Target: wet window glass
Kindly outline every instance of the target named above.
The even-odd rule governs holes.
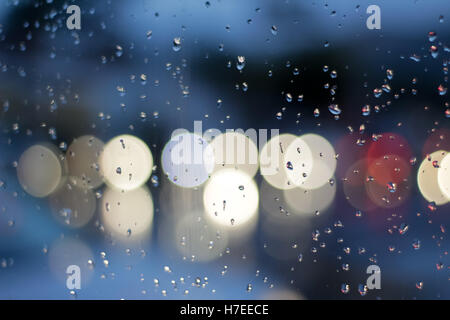
[[[89,0],[5,0],[0,2],[0,299],[449,299],[450,143],[450,116],[448,71],[450,60],[450,3],[445,0],[352,1],[328,0],[245,1]]]

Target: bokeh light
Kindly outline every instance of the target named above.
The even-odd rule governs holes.
[[[428,136],[422,149],[422,153],[423,157],[436,151],[441,150],[446,150],[446,151],[450,150],[450,129],[446,128],[433,128]]]
[[[368,211],[378,208],[371,199],[367,193],[366,188],[366,183],[371,180],[368,178],[367,163],[366,159],[361,159],[349,167],[347,171],[342,180],[343,191],[346,199],[351,206],[359,210]]]
[[[297,137],[294,141],[292,141],[288,147],[284,156],[283,167],[289,179],[293,185],[298,186],[302,186],[308,180],[313,169],[314,161],[313,155],[311,150],[308,144],[301,137]]]
[[[440,191],[446,196],[448,201],[450,201],[450,153],[447,152],[445,156],[441,161],[439,165],[438,174],[438,184],[440,188]]]
[[[260,170],[263,177],[267,182],[276,188],[281,189],[287,189],[296,188],[295,184],[291,183],[284,168],[285,164],[285,153],[288,149],[290,144],[296,139],[296,136],[291,134],[281,134],[281,135],[271,138],[264,146],[260,152]]]
[[[337,163],[335,150],[328,140],[316,134],[306,134],[301,137],[309,147],[311,151],[313,159],[313,164],[312,169],[306,181],[300,186],[305,189],[317,189],[328,183],[335,173]]]
[[[448,199],[444,193],[443,187],[442,190],[438,181],[438,175],[440,168],[442,164],[442,160],[447,156],[447,152],[440,150],[434,152],[424,159],[423,160],[418,170],[417,177],[417,181],[418,187],[423,197],[429,202],[434,202],[438,205],[443,205],[447,203]]]
[[[18,179],[22,187],[26,192],[35,197],[46,197],[57,189],[61,184],[67,172],[67,166],[61,155],[57,150],[57,149],[49,145],[42,145],[38,144],[30,147],[20,157],[17,168],[17,173]]]
[[[49,197],[50,206],[51,206],[54,217],[62,224],[73,228],[78,228],[82,227],[88,223],[94,215],[96,208],[96,199],[94,193],[89,189],[84,188],[85,184],[81,182],[77,184],[70,181],[70,178],[60,189]],[[74,181],[82,181],[77,179]]]
[[[102,199],[101,216],[101,220],[106,230],[112,237],[121,241],[133,241],[140,240],[150,235],[153,220],[154,208],[152,196],[147,187],[144,186],[137,189],[126,191],[119,190],[112,188],[107,188],[104,193]]]
[[[105,146],[103,151],[100,156],[100,168],[101,172],[109,186],[124,190],[132,190],[138,188],[144,184],[149,178],[153,168],[153,156],[147,145],[140,139],[134,136],[128,135],[120,135],[110,140]]]
[[[93,189],[97,188],[103,184],[103,178],[100,173],[99,162],[99,157],[104,147],[104,143],[99,139],[93,136],[86,135],[75,139],[70,145],[67,150],[66,157],[68,165],[69,175],[74,177],[78,177],[81,182],[80,186]]]
[[[288,261],[294,261],[299,259],[299,254],[298,250],[294,250],[293,246],[300,243],[304,246],[311,240],[310,234],[311,228],[311,218],[314,215],[304,215],[291,212],[291,208],[286,202],[283,195],[284,191],[273,187],[264,180],[261,183],[260,190],[262,209],[263,209],[260,218],[260,230],[261,228],[260,245],[264,248],[264,252],[272,258],[277,260]]]
[[[242,171],[253,177],[258,170],[259,165],[258,160],[258,150],[254,140],[251,138],[239,132],[231,132],[229,131],[217,136],[212,140],[211,145],[214,153],[215,165],[214,172],[223,169],[233,169]]]
[[[197,187],[204,183],[212,172],[215,164],[213,149],[203,137],[190,133],[184,133],[175,136],[167,143],[162,152],[162,167],[164,172],[170,181],[179,186],[188,188]]]
[[[377,159],[386,155],[394,154],[403,159],[408,160],[412,157],[412,152],[408,142],[404,137],[399,134],[390,132],[384,132],[380,134],[375,134],[376,138],[373,138],[368,151],[367,156],[368,159]]]
[[[176,221],[175,232],[174,236],[177,249],[184,258],[198,262],[206,262],[218,259],[228,246],[228,233],[227,228],[221,227],[203,218],[203,214],[195,214],[191,213],[183,216]]]
[[[369,162],[368,173],[365,183],[366,190],[371,200],[380,207],[387,208],[394,208],[399,206],[404,203],[409,196],[412,184],[409,178],[410,167],[408,163],[397,155],[391,155],[389,154]]]
[[[258,188],[252,178],[245,172],[233,169],[223,169],[212,175],[205,187],[203,197],[203,201],[206,212],[209,218],[214,222],[227,227],[234,228],[244,225],[249,222],[252,218],[256,217],[259,200]]]
[[[399,183],[409,177],[411,170],[411,166],[409,163],[407,158],[403,158],[395,154],[386,154],[382,156],[374,159],[370,158],[367,159],[368,167],[367,166],[368,174],[368,179],[376,183],[381,185],[385,185],[389,183]]]
[[[321,214],[329,208],[335,198],[336,190],[336,184],[332,182],[333,183],[327,183],[316,189],[305,189],[301,187],[296,187],[298,188],[283,191],[283,195],[287,205],[287,210],[293,213],[306,216],[313,217]]]

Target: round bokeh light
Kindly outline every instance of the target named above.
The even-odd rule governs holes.
[[[450,153],[446,153],[448,154],[441,160],[438,171],[438,184],[442,193],[446,196],[448,201],[450,201]]]
[[[185,133],[174,136],[166,145],[162,153],[162,168],[169,180],[180,187],[193,188],[201,185],[206,181],[213,170],[215,166],[213,149],[202,137],[191,133]]]
[[[219,171],[211,176],[206,185],[204,190],[203,201],[207,215],[212,221],[224,226],[235,227],[246,224],[249,220],[257,214],[259,200],[258,189],[252,178],[244,172],[232,169],[225,169]]]
[[[151,194],[144,185],[143,187],[129,191],[122,191],[112,188],[108,188],[104,193],[102,198],[101,219],[106,229],[112,236],[121,240],[139,240],[149,234],[152,226],[154,210],[153,200]]]
[[[101,172],[109,186],[122,190],[132,190],[140,187],[148,180],[152,171],[153,163],[153,159],[152,154],[147,145],[140,139],[131,135],[120,135],[110,140],[105,146],[103,151],[100,156],[100,168]]]
[[[278,189],[284,190],[294,188],[297,186],[290,182],[286,170],[282,167],[285,165],[284,160],[284,156],[290,144],[297,138],[295,135],[287,134],[283,134],[272,138],[265,144],[260,153],[260,170],[263,177],[269,184]]]
[[[243,171],[252,177],[256,174],[259,166],[258,159],[258,150],[254,140],[239,132],[226,132],[214,138],[211,143],[214,152],[215,164],[214,172],[223,169],[233,169]]]
[[[68,168],[70,176],[77,177],[82,183],[78,185],[88,188],[96,188],[102,185],[103,181],[99,168],[99,157],[104,147],[104,143],[96,137],[87,135],[78,138],[73,141],[67,150],[66,156],[68,164]]]
[[[51,146],[43,145],[38,144],[30,147],[20,157],[17,168],[17,174],[19,182],[24,190],[31,195],[39,198],[48,196],[56,190],[61,184],[66,172],[66,164],[59,155],[57,149]]]
[[[441,167],[444,171],[446,166],[442,167],[442,163],[443,159],[447,156],[447,152],[440,150],[434,152],[424,159],[421,164],[418,171],[417,177],[417,181],[418,187],[423,197],[429,202],[434,202],[438,205],[442,205],[446,204],[449,200],[445,194],[443,189],[439,183],[439,172],[441,171],[442,176],[442,172]]]

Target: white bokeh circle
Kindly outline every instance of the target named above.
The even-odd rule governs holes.
[[[251,177],[255,176],[259,166],[258,159],[259,158],[257,146],[253,140],[247,136],[239,132],[233,132],[229,131],[215,137],[210,144],[213,149],[215,162],[214,172],[223,169],[233,169],[246,172]]]
[[[438,170],[438,184],[442,193],[446,196],[448,201],[450,201],[450,153],[446,153],[448,154],[441,160],[440,166]]]
[[[82,183],[78,185],[80,186],[91,189],[97,188],[103,184],[103,178],[100,173],[99,166],[99,157],[103,150],[104,144],[101,140],[93,136],[86,135],[75,139],[70,145],[66,153],[66,157],[68,164],[68,168],[70,176],[79,178]]]
[[[121,240],[133,240],[140,239],[150,233],[152,225],[154,213],[154,208],[152,196],[147,187],[144,186],[137,189],[126,191],[122,191],[117,189],[111,188],[106,189],[102,198],[101,219],[106,231],[108,231],[112,236]]]
[[[30,147],[22,154],[18,162],[17,171],[18,180],[24,190],[31,195],[39,198],[48,196],[56,190],[60,185],[66,173],[66,164],[59,155],[57,149],[50,146],[37,144]]]
[[[309,147],[312,153],[313,161],[312,171],[311,171],[309,176],[301,186],[302,188],[309,189],[317,189],[328,183],[333,176],[337,165],[336,154],[334,149],[330,142],[321,136],[314,134],[306,134],[301,137]]]
[[[295,186],[303,186],[309,178],[311,173],[313,169],[313,156],[310,148],[308,144],[304,141],[302,137],[298,137],[291,142],[286,151],[284,155],[283,163],[283,167],[288,178],[291,183]]]
[[[252,178],[246,173],[242,171],[231,169],[225,169],[214,173],[208,181],[204,190],[203,199],[204,207],[208,217],[214,222],[229,227],[237,227],[246,224],[253,217],[257,214],[259,199],[258,188]]]
[[[447,154],[445,151],[440,150],[435,152],[434,152],[425,158],[422,162],[419,168],[417,175],[417,181],[418,187],[423,197],[429,202],[434,202],[438,205],[442,205],[446,204],[449,200],[440,186],[438,179],[440,169],[436,166],[442,167],[442,161]]]
[[[132,190],[140,187],[149,179],[153,166],[153,159],[152,154],[147,145],[140,139],[131,135],[120,135],[110,140],[105,146],[103,151],[100,156],[100,170],[106,182],[109,186],[122,190]]]
[[[261,174],[266,181],[275,188],[283,190],[295,188],[295,184],[291,183],[286,171],[283,167],[287,164],[284,161],[285,153],[288,149],[290,145],[297,137],[291,134],[283,134],[272,138],[265,144],[260,153],[260,170]]]
[[[212,147],[201,136],[191,133],[182,133],[171,138],[164,148],[162,154],[162,167],[164,172],[170,181],[181,187],[191,188],[200,186],[208,179],[214,168],[214,155]]]

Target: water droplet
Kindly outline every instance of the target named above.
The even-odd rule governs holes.
[[[417,239],[415,239],[412,244],[412,246],[414,249],[415,250],[419,250],[421,246],[421,241]]]
[[[350,285],[348,284],[343,283],[341,286],[341,291],[344,295],[345,294],[349,293],[350,289]]]
[[[291,161],[288,161],[286,164],[286,168],[290,170],[293,170],[293,166]]]
[[[438,89],[439,95],[444,96],[442,95],[446,95],[447,91],[447,90],[446,86],[445,88],[442,84],[438,86]]]
[[[158,187],[159,185],[159,180],[158,176],[154,175],[152,175],[151,180],[151,182],[154,187]]]
[[[367,294],[368,290],[367,286],[362,284],[359,284],[358,289],[358,291],[361,296],[365,296]]]
[[[286,93],[285,98],[287,102],[292,102],[292,95],[290,93]]]
[[[330,77],[334,79],[337,78],[337,71],[336,70],[332,70],[330,73]]]
[[[279,120],[283,119],[282,118],[282,112],[278,112],[276,115],[276,119]]]
[[[387,189],[388,187],[389,192],[393,193],[396,192],[397,188],[397,187],[396,183],[392,182],[388,182],[387,185]]]
[[[438,47],[434,45],[432,45],[429,50],[432,57],[435,59],[437,58],[439,54],[438,49]]]
[[[429,203],[427,207],[428,207],[428,209],[432,212],[436,211],[437,209],[436,203],[433,201]]]
[[[337,115],[341,114],[341,110],[337,104],[332,104],[328,106],[329,110],[333,115]]]
[[[278,34],[278,30],[277,26],[273,25],[272,25],[271,29],[271,33],[274,35],[277,35]]]
[[[420,62],[421,61],[421,57],[419,55],[415,54],[414,54],[410,56],[410,59],[416,62]]]
[[[386,74],[387,74],[387,78],[390,80],[392,80],[394,76],[394,71],[391,69],[387,69]]]
[[[439,168],[440,166],[439,167],[439,162],[436,160],[435,159],[432,163],[433,167],[435,168]]]
[[[437,37],[437,33],[434,31],[430,31],[428,34],[428,38],[430,42],[434,42],[435,41]]]
[[[398,230],[401,235],[403,235],[409,230],[409,226],[407,224],[403,223],[402,223],[399,228]]]
[[[246,62],[246,60],[244,56],[237,56],[236,68],[240,71],[244,69]]]
[[[123,49],[120,45],[116,45],[116,51],[115,53],[117,57],[121,57],[123,54]]]
[[[370,115],[370,111],[371,111],[370,105],[366,105],[362,107],[362,114],[363,116],[367,116]]]
[[[175,37],[173,40],[173,45],[172,47],[175,52],[177,52],[181,50],[181,38],[179,37]]]
[[[381,88],[375,88],[374,90],[373,88],[373,93],[375,98],[379,98],[382,94],[383,92]]]

